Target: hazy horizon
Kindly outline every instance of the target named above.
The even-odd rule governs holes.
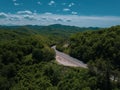
[[[119,0],[113,1],[115,0],[103,0],[99,1],[93,0],[83,0],[85,1],[79,0],[57,0],[29,0],[29,3],[28,1],[20,0],[1,0],[0,5],[0,25],[40,25],[45,25],[58,24],[74,26],[83,27],[109,27],[113,26],[118,25],[120,24],[120,14],[119,10],[120,6],[119,4],[120,2]]]

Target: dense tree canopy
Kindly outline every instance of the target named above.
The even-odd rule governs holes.
[[[112,26],[114,27],[104,29],[97,31],[89,31],[81,32],[74,34],[71,36],[69,41],[61,43],[58,44],[57,47],[58,50],[63,51],[70,54],[72,56],[76,58],[85,62],[86,63],[90,63],[88,64],[91,75],[95,76],[97,79],[97,83],[99,83],[99,85],[98,87],[102,90],[111,90],[115,85],[120,88],[120,86],[117,84],[120,84],[119,79],[120,75],[120,26]],[[115,76],[114,72],[118,72],[117,73]],[[65,46],[67,43],[67,47]],[[112,82],[115,81],[116,79],[116,82]],[[111,81],[112,79],[113,81]],[[113,79],[114,77],[114,80]]]
[[[70,46],[69,44],[70,51],[70,55],[71,55],[86,62],[88,62],[90,60],[95,60],[101,58],[106,59],[104,60],[109,60],[115,65],[118,67],[120,67],[120,46],[119,48],[120,44],[120,26],[115,26],[117,27],[111,27],[111,28],[98,31],[86,31],[88,32],[79,33],[72,35],[70,39]]]
[[[120,28],[119,26],[110,28],[111,29],[96,31],[88,31],[72,35],[70,39],[69,38],[70,35],[77,32],[81,31],[86,30],[86,28],[82,28],[65,26],[58,25],[54,25],[52,26],[47,26],[43,27],[37,26],[26,26],[18,27],[20,26],[6,27],[0,27],[0,90],[119,90],[120,88],[120,74],[119,70],[120,64],[119,60],[120,56],[120,52],[119,48],[120,44]],[[77,58],[86,62],[88,62],[88,69],[79,68],[71,67],[67,67],[60,65],[57,64],[55,60],[55,53],[53,49],[51,49],[51,46],[55,44],[58,44],[57,49],[64,51]],[[65,45],[61,44],[65,43]]]

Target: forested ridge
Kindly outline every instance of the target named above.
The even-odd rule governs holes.
[[[119,52],[120,40],[119,42],[120,27],[118,26],[109,28],[109,29],[100,30],[97,28],[92,28],[90,30],[88,28],[81,29],[77,27],[66,26],[56,25],[52,25],[50,26],[40,27],[34,26],[23,26],[17,27],[19,26],[9,27],[1,26],[0,29],[0,90],[118,90],[120,89],[120,85],[119,58]],[[68,53],[72,56],[84,61],[88,63],[88,69],[71,67],[67,67],[60,65],[57,64],[55,60],[55,53],[53,49],[51,49],[51,46],[57,44],[58,44],[57,47],[59,50],[64,51]],[[67,48],[63,45],[67,43]],[[71,36],[70,38],[69,40],[69,36]],[[90,31],[92,29],[94,30]],[[79,32],[81,33],[76,33]]]
[[[98,30],[101,28],[94,27],[96,28],[92,27],[87,27],[89,28],[81,27],[83,28],[73,26],[69,26],[57,24],[53,24],[55,25],[43,26],[32,25],[20,26],[0,26],[0,40],[4,40],[20,38],[25,36],[34,35],[38,35],[36,34],[43,36],[45,37],[43,38],[49,38],[49,45],[57,44],[58,43],[62,43],[60,42],[64,41],[68,40],[70,36],[74,33],[81,32],[88,30]]]
[[[115,26],[117,27],[111,27],[111,28],[98,31],[86,31],[88,32],[79,33],[72,35],[70,39],[70,46],[69,44],[70,51],[70,55],[71,55],[79,59],[81,59],[85,62],[87,62],[91,60],[95,61],[96,60],[101,58],[102,59],[111,61],[116,67],[120,68],[120,46],[119,48],[120,44],[120,26]]]
[[[72,56],[78,59],[83,61],[88,64],[88,67],[90,71],[93,76],[99,77],[99,84],[102,90],[113,90],[112,85],[114,85],[116,83],[117,83],[119,90],[120,88],[120,53],[120,26],[112,26],[114,27],[102,29],[98,31],[90,31],[80,32],[72,35],[68,41],[66,42],[68,43],[64,42],[60,43],[57,45],[57,49],[66,53],[67,53]],[[101,86],[100,83],[101,82],[104,82],[104,84],[101,83]],[[112,83],[115,81],[116,81],[114,84]],[[65,46],[66,45],[68,46]]]

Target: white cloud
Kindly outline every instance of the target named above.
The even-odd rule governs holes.
[[[43,17],[40,19],[45,20],[48,18]]]
[[[38,0],[37,4],[41,5],[43,4],[39,1]]]
[[[0,14],[0,19],[2,19],[7,18],[7,14],[6,14],[2,12]]]
[[[25,19],[32,20],[36,20],[33,15],[24,15],[23,18]]]
[[[68,8],[64,8],[63,11],[70,11],[70,9]]]
[[[17,14],[33,14],[31,11],[27,10],[23,11],[18,11]]]
[[[7,19],[14,22],[16,21],[20,21],[20,18],[15,16],[11,16],[11,17]]]
[[[83,27],[88,27],[92,26],[97,27],[106,27],[115,25],[119,25],[120,23],[120,17],[116,16],[87,16],[71,15],[59,15],[50,13],[38,14],[37,13],[35,14],[31,12],[27,11],[25,11],[24,15],[22,11],[21,14],[20,11],[19,12],[20,14],[16,13],[17,14],[8,14],[1,12],[0,15],[0,25],[43,25],[58,24],[58,23],[60,24],[69,25]]]
[[[71,13],[74,15],[79,14],[76,12],[72,11]]]
[[[61,22],[65,21],[64,20],[60,18],[57,18],[56,21]]]
[[[47,15],[52,15],[52,13],[48,12],[44,13]]]
[[[37,9],[36,11],[35,9],[33,14],[37,14]]]
[[[15,6],[21,5],[18,3],[14,3]]]
[[[55,1],[51,1],[47,4],[49,5],[50,5],[50,6],[55,4]]]
[[[13,0],[13,2],[16,2],[18,0]]]
[[[71,22],[73,20],[66,20],[67,22]]]
[[[14,7],[15,6],[17,6],[21,4],[17,3],[17,0],[13,0]]]
[[[71,7],[75,5],[74,3],[71,3],[67,6],[70,7]]]

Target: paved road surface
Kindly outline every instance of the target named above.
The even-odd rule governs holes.
[[[63,65],[66,66],[80,67],[87,68],[87,65],[83,63],[83,62],[72,57],[68,55],[57,50],[56,51],[56,46],[51,47],[55,50],[56,54],[56,60],[58,63]]]

